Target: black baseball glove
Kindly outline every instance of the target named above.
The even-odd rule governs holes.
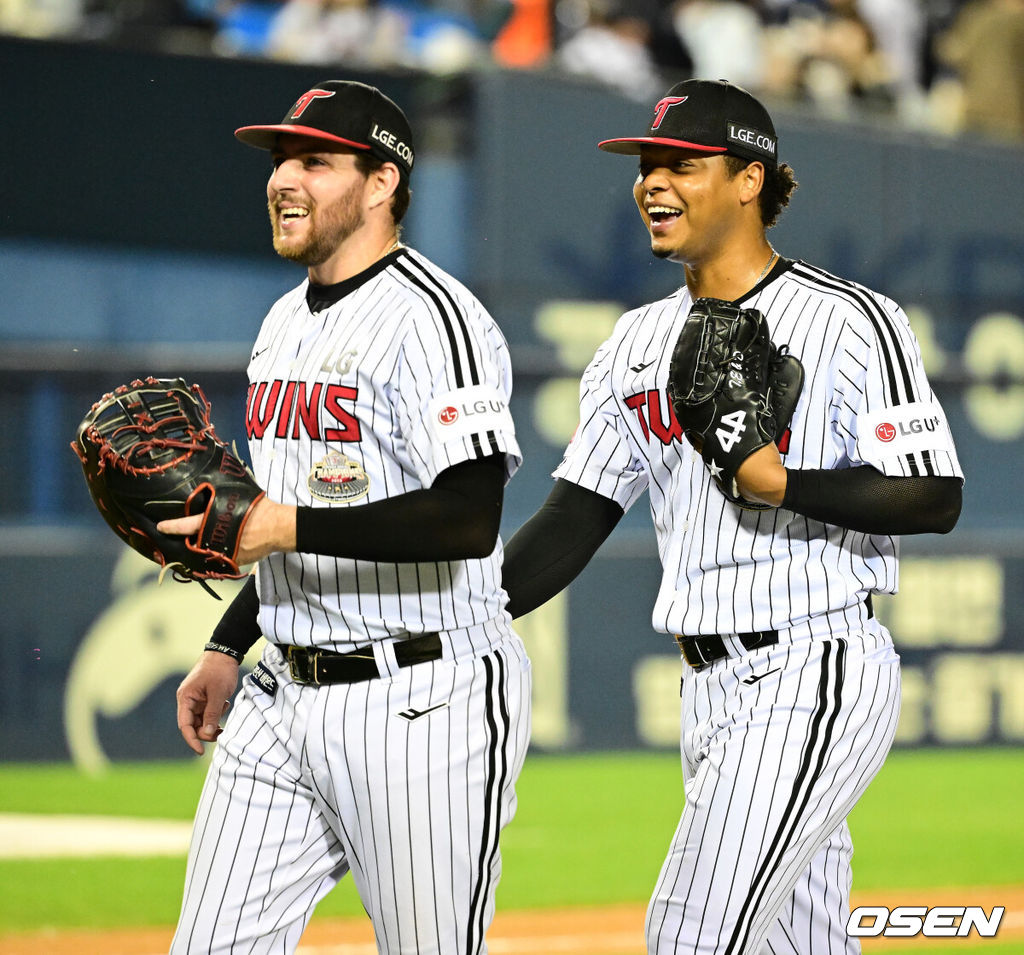
[[[766,509],[770,506],[747,501],[739,493],[735,479],[737,470],[749,455],[773,441],[779,443],[789,424],[803,384],[803,367],[796,357],[788,354],[786,345],[777,348],[772,342],[764,316],[756,309],[742,309],[724,300],[701,298],[695,301],[674,347],[669,369],[669,391],[676,417],[685,434],[699,452],[721,491],[730,501],[749,509]]]
[[[71,446],[80,459],[89,491],[104,520],[131,548],[173,572],[180,581],[244,577],[237,562],[240,536],[253,507],[264,495],[242,461],[216,436],[210,417],[210,404],[197,384],[188,385],[183,379],[137,379],[102,397],[86,415]],[[159,520],[203,514],[201,529],[192,537],[164,535],[155,528]]]

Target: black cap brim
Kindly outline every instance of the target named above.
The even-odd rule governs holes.
[[[237,129],[234,134],[237,139],[246,144],[260,149],[271,150],[276,147],[279,135],[286,134],[324,140],[340,144],[361,150],[371,150],[370,144],[357,142],[327,133],[319,129],[292,124],[278,124],[276,125],[265,125],[247,126]]]
[[[649,137],[611,139],[599,142],[598,147],[607,152],[624,155],[639,155],[644,145],[666,146],[683,149],[687,149],[714,154],[722,154],[728,151],[725,147],[709,146],[671,138]]]

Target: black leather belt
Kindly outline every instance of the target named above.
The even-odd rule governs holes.
[[[726,657],[729,653],[722,634],[711,634],[695,637],[675,635],[675,639],[687,663],[696,670],[702,670],[711,664]],[[764,630],[752,632],[734,634],[740,641],[746,650],[751,651],[761,647],[773,645],[778,642],[778,630]],[[874,618],[871,596],[865,598],[868,618]]]
[[[300,647],[292,645],[277,645],[289,664],[291,677],[295,682],[314,685],[349,684],[375,679],[381,675],[370,646],[343,653],[312,647]],[[398,667],[404,668],[420,663],[442,658],[442,646],[440,636],[436,633],[427,633],[394,642],[394,650]]]
[[[726,658],[728,651],[722,634],[710,634],[696,637],[676,635],[675,638],[687,663],[696,670],[701,670],[720,659]],[[759,631],[735,634],[747,651],[778,643],[778,630]]]

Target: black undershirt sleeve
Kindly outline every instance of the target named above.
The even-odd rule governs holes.
[[[228,606],[214,630],[210,642],[230,648],[244,656],[261,636],[258,620],[259,602],[255,576],[250,575],[239,592]]]
[[[500,522],[504,474],[502,457],[497,456],[456,466],[440,474],[432,487],[353,509],[298,508],[297,522],[299,551],[371,560],[412,561],[450,560],[489,554],[493,549]],[[782,507],[814,519],[865,533],[891,535],[949,532],[958,520],[962,501],[962,482],[956,477],[887,477],[869,466],[840,470],[790,470]],[[621,519],[623,511],[614,501],[559,478],[545,503],[511,538],[505,548],[502,583],[509,596],[508,610],[514,619],[532,611],[565,588],[580,573]],[[257,620],[259,604],[254,578],[250,578],[226,610],[211,639],[245,653],[260,636]]]
[[[962,506],[962,481],[956,477],[921,476],[917,477],[888,477],[869,465],[839,470],[787,470],[787,487],[781,506],[810,518],[859,532],[881,535],[903,535],[927,533],[948,533],[956,524]]]
[[[441,473],[430,488],[413,491],[357,507],[333,508],[298,507],[296,518],[297,551],[336,557],[392,562],[444,561],[486,557],[494,551],[500,524],[505,476],[503,454],[457,464]]]
[[[624,513],[621,507],[610,499],[559,478],[544,504],[511,538],[505,547],[502,584],[509,595],[508,611],[514,619],[538,607],[565,588],[583,569],[618,523]]]
[[[505,479],[504,456],[498,454],[452,466],[440,474],[430,488],[418,490],[357,507],[343,508],[297,507],[297,551],[372,561],[412,562],[457,560],[491,555],[496,545],[500,523]],[[210,640],[244,654],[261,636],[257,620],[259,601],[254,577],[250,577],[223,615]]]

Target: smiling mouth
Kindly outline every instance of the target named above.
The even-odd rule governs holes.
[[[671,228],[683,213],[682,209],[677,209],[672,206],[648,206],[646,210],[647,216],[650,222],[650,229],[652,233],[664,232]]]
[[[663,226],[667,226],[676,220],[681,213],[681,210],[676,208],[662,205],[653,205],[646,208],[646,211],[651,223],[652,227]]]
[[[294,206],[285,206],[279,208],[278,214],[281,222],[286,225],[299,221],[309,216],[309,210],[302,207]]]

